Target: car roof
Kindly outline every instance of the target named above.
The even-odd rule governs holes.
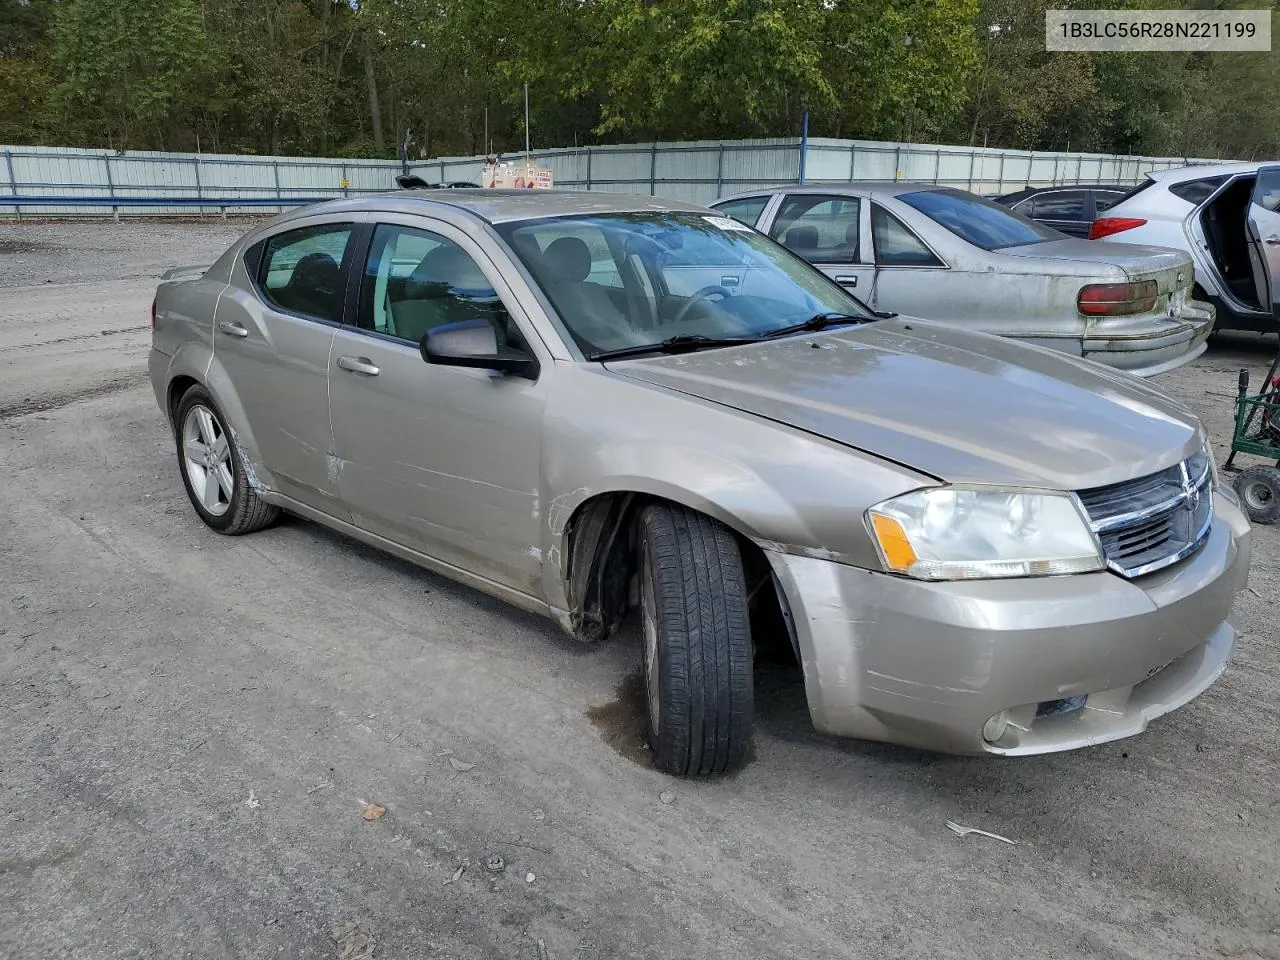
[[[1145,175],[1158,182],[1181,182],[1222,175],[1254,172],[1261,167],[1277,163],[1277,161],[1250,161],[1248,162],[1230,162],[1198,164],[1158,171],[1150,171]]]
[[[742,191],[713,201],[717,204],[728,200],[774,194],[781,192],[804,194],[854,195],[893,196],[926,190],[957,189],[943,184],[913,181],[873,180],[859,180],[822,183],[794,184],[781,184]]]
[[[405,190],[323,202],[305,207],[281,219],[321,214],[365,212],[426,213],[432,206],[443,206],[468,212],[479,219],[492,223],[560,216],[640,212],[708,212],[706,207],[661,198],[597,192],[538,189],[446,189]]]

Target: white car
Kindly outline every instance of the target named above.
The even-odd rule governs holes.
[[[1252,200],[1265,211],[1274,211],[1280,198],[1280,164],[1251,162],[1194,166],[1150,173],[1147,180],[1092,224],[1090,239],[1174,248],[1189,252],[1195,261],[1196,285],[1193,297],[1213,303],[1217,309],[1217,328],[1276,332],[1278,328],[1264,294],[1264,262],[1280,250],[1280,234],[1270,228],[1257,239],[1250,236],[1246,215]]]

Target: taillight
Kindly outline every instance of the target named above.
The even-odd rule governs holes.
[[[157,304],[154,298],[150,308],[150,316],[151,326],[154,330],[156,324],[157,312]]]
[[[1079,312],[1086,315],[1120,316],[1148,312],[1154,308],[1158,295],[1157,283],[1153,280],[1131,283],[1088,284],[1080,289],[1077,299]]]
[[[1095,240],[1144,225],[1148,221],[1144,219],[1120,217],[1103,217],[1095,220],[1090,227],[1089,239]]]

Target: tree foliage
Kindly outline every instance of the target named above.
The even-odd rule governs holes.
[[[1184,155],[1260,156],[1280,152],[1280,99],[1273,96],[1280,53],[1051,54],[1044,51],[1044,10],[1059,0],[0,0],[0,142],[297,154],[392,156],[406,143],[411,156],[469,154],[517,149],[524,142],[523,88],[530,87],[532,141],[542,146],[609,141],[794,136],[806,111],[814,135],[963,142],[1008,147]],[[1174,0],[1123,0],[1133,6],[1171,5]]]

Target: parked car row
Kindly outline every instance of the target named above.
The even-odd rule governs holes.
[[[651,747],[658,768],[680,776],[724,772],[745,763],[752,740],[754,651],[774,640],[790,646],[802,666],[811,719],[821,731],[956,753],[1014,756],[1069,749],[1129,736],[1205,691],[1225,669],[1236,640],[1227,613],[1249,569],[1250,529],[1233,491],[1219,484],[1203,426],[1183,407],[1148,384],[1078,357],[1147,372],[1185,361],[1203,346],[1213,315],[1194,300],[1187,253],[1074,239],[960,190],[885,184],[759,191],[708,208],[650,198],[552,191],[430,190],[331,201],[286,214],[250,231],[211,266],[171,272],[157,289],[149,367],[157,401],[174,434],[178,469],[195,512],[213,531],[246,535],[290,511],[554,620],[576,641],[598,643],[635,618]],[[1044,350],[981,331],[998,331],[1059,349]]]
[[[712,206],[761,230],[806,259],[875,309],[926,318],[1016,338],[1147,376],[1178,367],[1202,353],[1213,326],[1213,307],[1193,297],[1194,271],[1190,254],[1165,248],[1094,242],[1069,236],[996,203],[961,190],[915,183],[866,183],[778,188],[725,198]]]

